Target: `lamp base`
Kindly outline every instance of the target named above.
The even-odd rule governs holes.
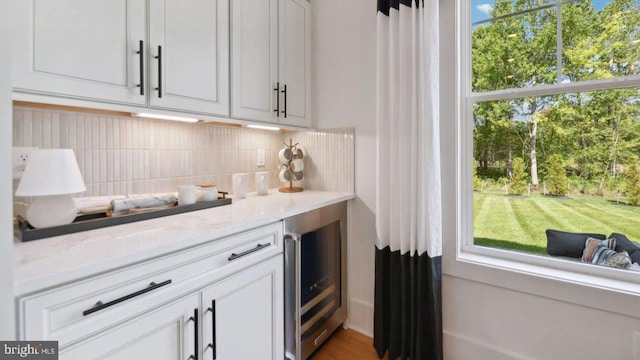
[[[77,217],[77,210],[74,200],[68,195],[54,195],[52,196],[42,196],[34,197],[34,200],[27,209],[26,214],[27,219],[30,225],[36,228],[42,228],[70,224]]]

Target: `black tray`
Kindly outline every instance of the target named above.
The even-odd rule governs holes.
[[[107,217],[107,213],[102,213],[78,216],[71,224],[44,228],[34,228],[24,219],[19,216],[14,232],[21,241],[28,241],[73,233],[129,223],[177,214],[231,204],[232,198],[220,198],[217,200],[199,202],[191,205],[175,206],[170,208],[148,211],[126,215],[120,215],[111,217]]]

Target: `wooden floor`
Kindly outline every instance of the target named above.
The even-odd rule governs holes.
[[[379,359],[373,347],[373,340],[366,336],[352,330],[347,330],[339,328],[323,346],[314,354],[308,359],[313,360],[379,360]]]

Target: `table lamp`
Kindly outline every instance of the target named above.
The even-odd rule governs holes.
[[[77,208],[70,194],[87,191],[73,151],[69,149],[39,149],[30,153],[28,162],[16,192],[16,196],[29,196],[34,197],[33,201],[26,210],[27,219],[30,225],[36,228],[48,227],[69,224],[74,220],[77,214]]]

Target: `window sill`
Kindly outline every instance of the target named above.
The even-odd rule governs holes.
[[[613,269],[560,259],[519,253],[475,246],[470,246],[469,249],[445,252],[443,268],[443,273],[446,275],[539,296],[629,316],[640,318],[640,309],[637,305],[640,298],[640,273],[635,271]]]

